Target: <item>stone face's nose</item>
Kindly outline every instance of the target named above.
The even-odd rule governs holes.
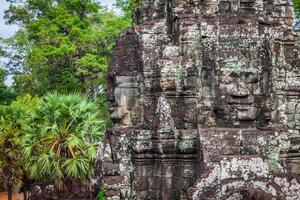
[[[232,83],[227,86],[227,94],[233,97],[247,97],[251,94],[249,89],[246,86],[244,82],[239,81],[239,82]]]

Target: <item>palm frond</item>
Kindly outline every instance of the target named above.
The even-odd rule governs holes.
[[[30,174],[32,178],[39,179],[59,179],[65,177],[76,178],[82,180],[87,180],[93,173],[94,160],[96,159],[97,149],[97,144],[103,137],[105,128],[106,120],[100,115],[98,106],[95,101],[92,101],[78,94],[73,94],[63,95],[56,93],[46,95],[42,100],[40,104],[34,112],[31,117],[32,122],[30,127],[26,129],[26,136],[21,140],[24,147],[24,157],[29,160],[26,164],[26,168],[30,169]]]

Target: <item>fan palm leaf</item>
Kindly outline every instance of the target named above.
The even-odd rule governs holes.
[[[78,94],[60,95],[62,94],[53,93],[45,96],[36,110],[32,113],[31,118],[32,122],[30,128],[26,129],[26,135],[22,141],[24,148],[24,156],[27,162],[26,167],[30,172],[31,177],[36,179],[56,181],[60,183],[68,179],[78,179],[85,181],[89,179],[93,173],[94,160],[96,156],[97,143],[100,141],[104,134],[106,120],[101,115],[99,111],[100,109],[95,102]]]

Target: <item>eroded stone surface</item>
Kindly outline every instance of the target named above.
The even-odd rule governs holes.
[[[117,123],[114,128],[108,131],[104,146],[103,183],[108,189],[107,196],[112,199],[300,199],[300,185],[298,179],[300,172],[299,155],[300,139],[300,71],[299,33],[293,29],[293,10],[292,1],[288,0],[265,1],[257,0],[145,0],[135,17],[136,25],[122,33],[112,56],[108,78],[108,95],[111,102],[112,119]]]

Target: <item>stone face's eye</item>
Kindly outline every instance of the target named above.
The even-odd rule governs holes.
[[[259,78],[257,74],[250,72],[242,72],[240,75],[241,80],[245,82],[246,83],[257,83],[259,80]]]

